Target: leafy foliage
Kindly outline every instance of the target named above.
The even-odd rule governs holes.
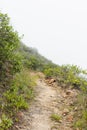
[[[72,85],[74,87],[78,89],[80,89],[82,85],[82,84],[86,84],[85,80],[86,82],[86,80],[79,75],[83,74],[83,70],[82,70],[78,67],[74,65],[70,66],[71,65],[63,65],[61,66],[54,66],[56,67],[50,66],[52,67],[49,66],[45,67],[44,71],[43,71],[47,78],[48,77],[55,77],[59,84],[59,82],[61,82],[66,84],[66,86]]]
[[[11,118],[11,119],[13,122],[16,121],[17,115],[16,116],[17,112],[18,112],[22,109],[27,109],[29,106],[29,100],[32,99],[33,99],[34,95],[33,90],[33,86],[37,85],[36,84],[35,81],[36,79],[37,78],[31,75],[30,74],[29,70],[25,69],[24,69],[19,73],[17,73],[14,77],[9,90],[6,91],[3,95],[3,99],[1,100],[2,104],[1,106],[0,104],[0,108],[2,112],[2,114],[5,113],[7,117]],[[2,125],[3,125],[4,128],[5,126],[5,130],[7,130],[6,121],[7,121],[7,122],[9,126],[9,121],[10,121],[9,119],[4,121]],[[2,130],[4,130],[3,128]]]
[[[22,42],[21,45],[19,49],[19,51],[23,57],[23,63],[24,67],[28,67],[26,68],[31,69],[37,71],[43,71],[43,70],[45,67],[46,66],[49,64],[53,64],[52,65],[54,64],[49,60],[39,54],[37,50],[34,48],[29,47],[25,46]]]
[[[67,90],[68,87],[72,87],[72,89],[74,88],[79,90],[80,92],[79,97],[78,95],[77,106],[79,108],[78,111],[75,116],[75,128],[78,128],[82,130],[82,129],[86,130],[87,126],[87,77],[86,79],[87,75],[86,71],[79,68],[78,66],[74,65],[70,66],[72,65],[61,65],[63,66],[52,67],[54,66],[49,66],[45,67],[44,72],[44,73],[46,76],[47,77],[54,77],[60,86],[62,87],[63,83],[65,88],[65,85]],[[56,120],[58,118],[56,117],[58,116],[54,115],[51,117]]]
[[[10,128],[12,126],[13,122],[13,121],[4,114],[3,114],[1,118],[0,126],[0,130],[6,130]]]
[[[20,53],[19,54],[18,49],[20,46],[20,38],[17,33],[10,24],[10,20],[7,14],[2,14],[0,11],[0,94],[0,110],[1,108],[0,114],[1,118],[0,127],[2,130],[6,130],[10,127],[11,127],[13,121],[12,121],[15,116],[16,112],[20,110],[21,109],[26,109],[28,106],[27,99],[30,99],[32,95],[33,98],[33,89],[28,87],[30,83],[30,86],[34,84],[32,79],[30,78],[29,77],[28,73],[20,72],[20,71],[22,67],[22,57]],[[20,86],[18,86],[18,82],[20,81]],[[25,79],[23,79],[27,76],[29,78]],[[24,74],[26,76],[23,78]],[[17,79],[15,77],[16,75]],[[22,77],[22,82],[21,80]],[[22,91],[21,89],[22,87]]]
[[[16,54],[16,51],[20,43],[20,39],[17,32],[15,31],[14,30],[12,26],[10,25],[9,18],[7,15],[8,14],[2,14],[0,11],[0,81],[4,80],[3,81],[3,82],[9,80],[9,78],[11,78],[13,74],[12,72],[14,72],[14,73],[18,71],[19,69],[20,71],[20,63],[18,61],[19,55]]]

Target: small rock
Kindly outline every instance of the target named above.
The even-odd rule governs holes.
[[[72,93],[72,91],[71,90],[67,90],[66,93],[66,95],[71,95]]]
[[[71,122],[73,121],[73,116],[71,115],[70,114],[67,118],[68,121]]]
[[[71,106],[75,105],[74,104],[72,100],[69,104]]]
[[[19,130],[19,126],[16,125],[15,128],[18,130]]]
[[[22,113],[21,111],[17,113],[18,118],[22,118],[24,116],[23,111]]]
[[[56,126],[52,126],[51,130],[57,130],[58,128]]]
[[[59,120],[59,123],[62,123],[62,120]]]
[[[50,79],[49,82],[49,84],[56,82],[56,80],[54,79]]]
[[[67,98],[67,96],[64,92],[62,95],[63,98]]]
[[[76,107],[73,109],[76,111],[79,109]]]
[[[62,114],[65,116],[69,113],[69,110],[66,108],[64,109]]]
[[[78,128],[76,128],[76,130],[81,130]]]

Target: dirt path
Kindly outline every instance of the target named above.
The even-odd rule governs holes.
[[[71,92],[67,94],[71,94],[68,96],[61,88],[61,87],[56,88],[56,87],[49,86],[43,81],[39,80],[36,89],[36,94],[37,94],[35,99],[30,108],[27,112],[24,112],[22,116],[23,120],[21,125],[18,128],[18,130],[73,130],[72,125],[73,115],[73,111],[69,108],[71,102],[71,106],[73,104],[72,97],[69,96],[72,96]],[[52,121],[51,116],[54,113],[61,116],[62,118],[60,122],[58,122]],[[74,95],[75,97],[75,92]]]

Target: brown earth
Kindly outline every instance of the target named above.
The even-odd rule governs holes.
[[[77,97],[77,91],[73,89],[74,90],[69,89],[67,90],[63,89],[59,86],[53,85],[52,83],[52,86],[46,83],[45,80],[41,79],[40,78],[37,82],[37,85],[35,89],[36,96],[34,100],[31,104],[29,110],[26,112],[20,112],[21,122],[20,124],[15,126],[16,129],[19,130],[74,130],[73,125],[74,115],[74,111],[76,111],[76,108],[74,107],[74,103]],[[61,120],[58,122],[52,120],[51,117],[52,114],[56,114],[61,117]]]

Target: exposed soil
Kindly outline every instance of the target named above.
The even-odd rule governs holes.
[[[73,104],[74,104],[75,99],[76,101],[77,94],[76,90],[67,90],[63,89],[60,87],[55,85],[51,86],[50,86],[43,80],[38,80],[37,83],[37,87],[35,89],[36,96],[34,100],[30,106],[29,110],[27,112],[23,112],[20,114],[21,118],[21,122],[22,122],[20,125],[16,126],[16,129],[21,130],[74,130],[73,126],[73,121],[74,117],[73,117],[75,109]],[[52,120],[51,117],[52,114],[56,114],[61,117],[61,120],[58,122]]]

